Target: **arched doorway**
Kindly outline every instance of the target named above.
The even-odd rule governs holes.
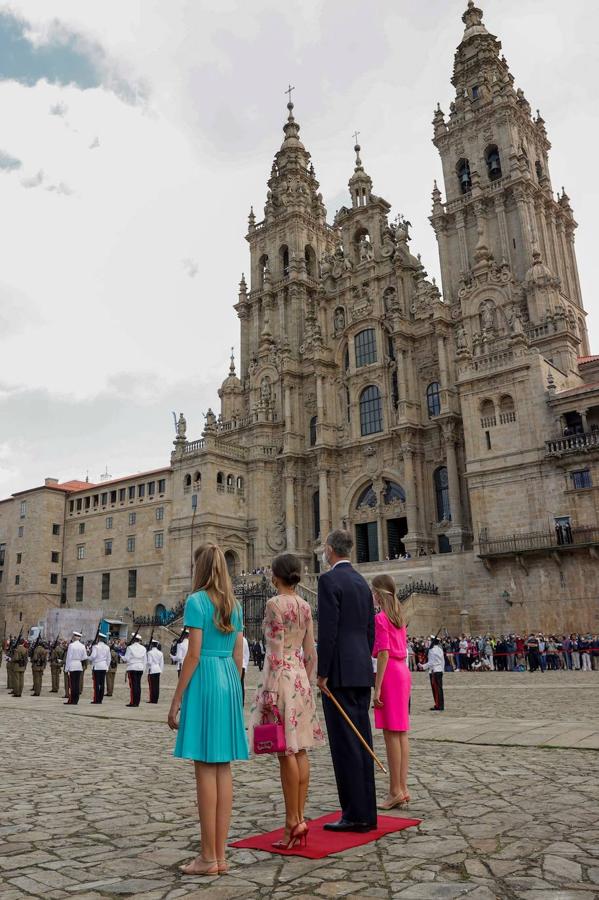
[[[158,603],[155,607],[154,612],[154,616],[157,621],[161,623],[166,620],[166,608],[162,603]]]
[[[238,574],[238,558],[234,551],[228,549],[225,553],[225,559],[227,566],[229,574],[232,578]]]

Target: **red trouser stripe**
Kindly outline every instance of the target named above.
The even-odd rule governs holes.
[[[150,674],[148,674],[148,681],[149,699],[151,703],[153,700],[152,680],[151,679]]]
[[[93,697],[93,702],[96,703],[97,701],[97,692],[96,675],[95,670],[92,670],[92,675]]]
[[[128,676],[130,691],[130,702],[132,705],[134,701],[133,692],[133,685],[132,676],[130,672],[129,671]]]
[[[432,673],[431,672],[430,678],[433,695],[435,708],[439,706],[439,699],[437,685]]]

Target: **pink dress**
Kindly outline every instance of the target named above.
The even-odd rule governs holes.
[[[326,740],[318,719],[314,695],[307,674],[304,662],[304,652],[314,657],[315,653],[310,605],[298,595],[278,595],[267,600],[263,626],[266,644],[266,656],[262,682],[258,684],[255,700],[250,710],[250,740],[253,747],[253,729],[263,719],[265,694],[273,695],[284,724],[286,740],[286,755],[292,755],[300,751],[323,745]]]
[[[377,658],[379,652],[388,650],[389,656],[381,688],[381,699],[384,707],[374,709],[374,720],[377,728],[393,731],[409,731],[409,701],[411,686],[411,676],[407,663],[407,636],[405,627],[399,628],[392,624],[385,613],[381,611],[375,617],[375,640],[372,655]]]

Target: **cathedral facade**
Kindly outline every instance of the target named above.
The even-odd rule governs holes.
[[[413,577],[432,581],[439,587],[438,620],[450,628],[597,629],[599,600],[599,357],[590,355],[574,245],[576,224],[566,191],[555,195],[550,176],[548,135],[541,114],[534,116],[522,89],[516,89],[499,41],[484,27],[482,12],[471,1],[463,17],[465,32],[455,55],[452,83],[456,93],[447,115],[438,107],[433,117],[433,140],[442,161],[443,191],[434,183],[430,221],[438,241],[442,285],[436,285],[411,247],[408,221],[389,218],[390,204],[374,192],[357,143],[347,202],[329,223],[313,166],[289,101],[283,141],[272,164],[262,219],[250,211],[247,235],[250,257],[249,277],[242,276],[235,308],[240,322],[240,357],[219,390],[220,413],[208,412],[202,436],[190,441],[182,415],[165,480],[162,557],[138,609],[179,600],[190,587],[190,548],[204,539],[220,543],[235,574],[265,565],[283,549],[299,554],[307,573],[317,573],[324,539],[332,527],[344,526],[355,536],[355,560],[366,573],[386,569],[403,584]],[[76,528],[92,486],[65,492],[65,531]],[[61,573],[69,604],[68,580],[83,572],[85,563],[65,560],[70,569]]]

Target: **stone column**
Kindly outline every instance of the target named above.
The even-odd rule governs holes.
[[[320,524],[320,531],[321,541],[323,544],[330,529],[329,502],[328,495],[328,474],[326,470],[319,471],[319,490]]]
[[[465,232],[465,215],[463,210],[458,210],[455,215],[455,221],[457,230],[460,259],[461,271],[465,273],[470,270],[467,246]]]
[[[414,538],[418,530],[418,499],[414,461],[414,451],[411,449],[403,449],[404,474],[406,497],[406,508],[408,531],[406,538]],[[415,540],[412,543],[415,548]]]
[[[521,232],[523,237],[526,259],[529,266],[532,261],[532,245],[531,224],[527,202],[523,190],[517,188],[514,192],[521,228]]]
[[[449,254],[447,248],[447,241],[446,226],[444,221],[436,223],[435,231],[439,249],[439,254],[441,273],[441,281],[444,298],[448,303],[453,297],[453,285],[451,277],[451,269],[449,263]]]
[[[447,399],[447,395],[446,393],[449,387],[447,356],[445,340],[443,333],[437,333],[437,347],[439,362],[440,382],[442,391],[443,405],[443,411],[445,410]]]
[[[285,430],[288,432],[292,430],[292,416],[291,393],[291,389],[289,385],[285,385],[284,390],[284,408]]]
[[[296,548],[296,531],[295,500],[294,476],[287,473],[285,476],[285,506],[286,526],[287,552],[295,552]]]
[[[446,429],[445,434],[446,456],[448,476],[448,485],[452,527],[459,526],[462,524],[462,515],[459,478],[455,440],[455,436],[452,429]]]
[[[582,427],[585,434],[589,432],[589,428],[587,418],[588,408],[577,410],[581,418]]]
[[[503,196],[496,196],[494,199],[494,206],[497,218],[500,241],[500,245],[502,256],[509,264],[511,261],[508,233],[505,211],[505,205]]]
[[[569,255],[567,242],[564,223],[560,217],[557,222],[557,231],[561,249],[561,253],[564,264],[564,271],[565,281],[563,287],[567,293],[567,296],[572,300],[576,300],[576,294],[573,286],[569,261]]]
[[[396,338],[396,362],[397,368],[398,390],[399,399],[400,403],[405,402],[407,398],[407,380],[406,365],[405,352],[404,348],[399,346]]]

